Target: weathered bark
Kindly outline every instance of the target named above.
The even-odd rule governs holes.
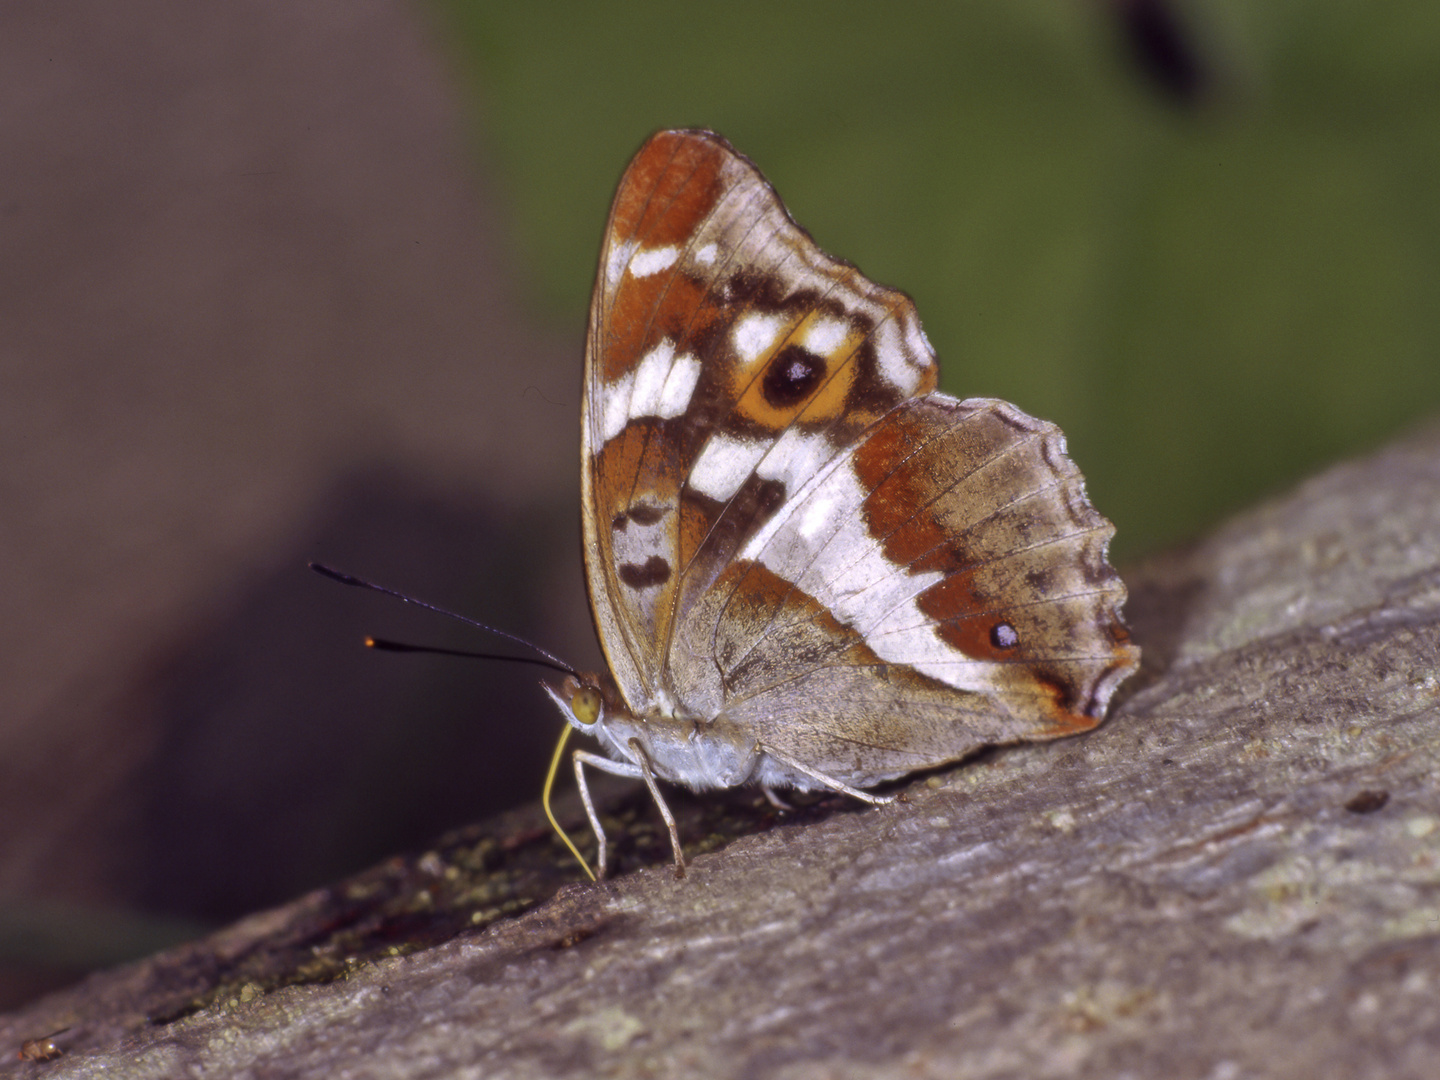
[[[738,800],[714,804],[749,820],[749,835],[693,860],[687,879],[673,880],[662,842],[629,859],[650,864],[602,885],[572,884],[521,916],[509,917],[560,881],[551,846],[523,815],[444,842],[436,851],[243,923],[218,937],[88,981],[0,1020],[0,1047],[66,1028],[63,1057],[43,1066],[49,1075],[480,1076],[903,1076],[1428,1077],[1440,1058],[1440,429],[1428,430],[1364,461],[1339,467],[1232,523],[1198,546],[1131,570],[1129,615],[1146,662],[1099,731],[1067,742],[1009,749],[908,785],[905,803],[872,811],[824,804],[783,822]],[[375,914],[365,906],[391,881],[390,913],[416,918],[419,878],[430,904],[467,860],[486,874],[445,899],[486,925],[399,957],[353,963],[342,980],[285,986],[296,949],[331,958],[306,978],[348,970],[334,934],[341,899],[352,928]],[[533,851],[529,870],[484,853]],[[686,821],[690,835],[713,827],[694,804]],[[282,944],[293,959],[265,968]]]

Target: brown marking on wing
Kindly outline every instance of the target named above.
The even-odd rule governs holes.
[[[947,537],[928,509],[941,491],[933,471],[938,455],[932,453],[920,458],[920,450],[946,430],[927,423],[918,410],[906,410],[889,416],[854,454],[854,467],[863,487],[870,490],[863,507],[868,531],[882,543],[887,559],[900,566],[907,566],[944,543]]]
[[[708,588],[715,575],[719,574],[731,557],[772,515],[785,497],[784,485],[779,482],[751,476],[721,512],[721,504],[687,491],[682,500],[682,530],[680,540],[680,563],[688,569],[692,562],[703,566],[686,582],[684,600],[691,598],[699,591]]]
[[[789,633],[762,640],[760,648],[741,654],[722,649],[715,656],[727,680],[742,684],[755,678],[753,671],[776,668],[779,660],[790,671],[841,664],[846,667],[873,665],[885,666],[854,631],[841,623],[823,605],[762,564],[748,560],[732,563],[716,582],[714,593],[728,596],[726,622],[728,627],[748,627],[761,636],[782,609],[793,609],[804,616]],[[727,641],[739,644],[745,635],[727,637]]]
[[[600,273],[603,283],[610,252],[629,242],[637,245],[636,253],[674,245],[683,253],[675,268],[638,278],[624,268],[611,296],[600,343],[603,378],[609,383],[623,376],[640,358],[667,336],[684,352],[686,335],[703,332],[703,318],[698,326],[695,320],[710,283],[706,280],[693,280],[677,271],[687,243],[717,204],[725,188],[722,172],[728,158],[723,148],[707,141],[679,137],[681,133],[665,132],[644,146],[623,176],[614,201]]]
[[[634,505],[627,511],[621,514],[618,518],[630,520],[641,526],[648,526],[658,524],[663,518],[665,511],[659,508],[642,504]]]
[[[642,467],[642,462],[660,453],[673,452],[673,447],[658,435],[662,422],[642,420],[629,423],[615,438],[611,439],[591,462],[593,497],[597,505],[587,510],[610,527],[595,530],[594,537],[599,547],[596,563],[610,580],[623,583],[627,588],[607,586],[607,592],[623,612],[632,650],[643,647],[645,637],[663,629],[668,606],[663,602],[675,589],[671,556],[677,523],[670,511],[676,504],[676,492],[663,471]],[[656,538],[664,540],[658,550],[653,543],[635,550],[644,529],[660,530]]]
[[[664,441],[656,437],[660,422],[653,420],[632,420],[618,435],[607,443],[594,458],[591,465],[597,499],[603,518],[611,520],[638,504],[663,506],[673,501],[673,489],[668,490],[666,485],[655,483],[658,478],[654,469],[640,469],[643,457],[660,452],[657,448]]]
[[[658,556],[651,556],[643,563],[621,563],[618,568],[617,575],[622,582],[634,590],[640,591],[664,584],[671,577],[671,568],[667,560]]]
[[[691,336],[704,333],[708,314],[702,308],[706,282],[695,280],[682,273],[663,272],[640,278],[626,272],[615,291],[602,345],[604,379],[608,382],[621,378],[638,364],[639,360],[667,338],[676,345],[676,354],[692,351]]]
[[[611,214],[612,233],[622,239],[638,239],[647,247],[661,247],[673,244],[684,245],[694,234],[697,226],[714,207],[722,187],[721,172],[730,156],[720,140],[698,138],[691,132],[664,131],[651,138],[634,157],[621,180]]]
[[[1027,636],[1023,626],[1016,626],[1016,619],[991,611],[992,599],[982,594],[977,587],[977,578],[973,568],[955,571],[921,594],[917,605],[922,613],[935,620],[940,638],[965,656],[974,659],[1006,663],[1023,655],[1023,645]],[[1004,647],[996,644],[996,628],[1001,625],[1009,627],[1018,640],[1015,645]]]
[[[1078,734],[1095,728],[1104,717],[1104,710],[1087,707],[1087,703],[1076,700],[1078,681],[1039,667],[1032,670],[1032,678],[1041,695],[1038,699],[1042,707],[1037,710],[1041,722],[1030,737],[1038,741]]]

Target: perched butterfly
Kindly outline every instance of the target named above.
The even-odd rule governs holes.
[[[669,827],[678,874],[685,868],[678,836],[657,779],[700,790],[755,783],[765,789],[833,790],[876,804],[890,799],[860,789],[962,758],[982,745],[1054,738],[1088,730],[1101,722],[1114,690],[1139,664],[1119,612],[1127,591],[1105,556],[1114,527],[1092,508],[1059,429],[997,399],[957,400],[937,391],[937,363],[908,296],[869,282],[853,265],[828,257],[792,219],[759,170],[717,134],[667,130],[638,152],[619,184],[604,238],[590,312],[582,405],[582,518],[588,592],[610,675],[567,677],[546,689],[572,727],[596,736],[608,756],[576,750],[575,769],[605,874],[608,844],[585,783],[584,765],[645,781]]]

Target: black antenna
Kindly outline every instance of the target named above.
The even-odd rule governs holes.
[[[383,651],[406,653],[419,653],[454,656],[467,658],[500,660],[537,665],[566,674],[575,675],[571,669],[540,657],[528,657],[414,644],[372,637],[365,638],[365,647]]]
[[[307,565],[317,573],[343,584],[378,592],[456,620],[486,632],[500,636],[534,651],[545,657],[543,661],[532,658],[504,656],[497,654],[468,653],[462,651],[409,645],[371,638],[367,638],[367,646],[388,651],[404,651],[427,652],[484,658],[506,659],[539,664],[578,678],[578,673],[571,667],[543,648],[515,634],[485,624],[476,620],[321,564],[311,560]]]

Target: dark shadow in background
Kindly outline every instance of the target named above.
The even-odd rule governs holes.
[[[1214,75],[1192,30],[1168,0],[1114,0],[1114,13],[1122,49],[1130,64],[1153,92],[1172,105],[1184,109],[1199,106],[1213,90]]]
[[[575,647],[547,629],[543,598],[556,595],[556,565],[573,568],[573,603],[583,607],[575,513],[518,516],[494,506],[431,497],[393,474],[363,477],[345,485],[326,520],[287,562],[177,657],[156,693],[163,737],[138,788],[143,802],[129,892],[140,909],[218,923],[272,905],[537,795],[560,721],[538,687],[535,667],[454,658],[380,653],[362,646],[366,634],[457,648],[494,649],[505,644],[392,599],[332,583],[306,569],[310,557],[510,630],[557,651]]]

